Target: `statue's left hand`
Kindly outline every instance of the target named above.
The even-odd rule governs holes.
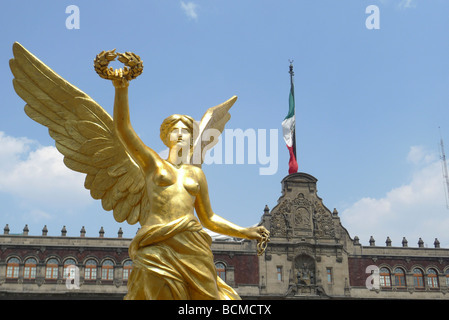
[[[259,226],[257,227],[252,227],[247,229],[247,235],[249,239],[256,239],[257,241],[257,253],[260,257],[262,255],[267,247],[268,243],[270,240],[270,234],[268,230],[264,227],[263,226]]]
[[[269,238],[269,232],[265,227],[261,226],[256,226],[258,227],[251,227],[246,229],[246,234],[249,239],[253,240],[257,240],[259,241],[264,239]]]

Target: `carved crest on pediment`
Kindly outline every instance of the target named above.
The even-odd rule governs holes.
[[[273,236],[287,236],[287,230],[293,228],[311,228],[311,210],[314,204],[310,200],[304,197],[304,194],[300,193],[293,199],[283,197],[278,206],[272,211],[271,232]]]
[[[335,237],[335,227],[333,222],[331,213],[327,210],[319,199],[312,201],[305,197],[303,193],[299,193],[295,198],[282,197],[280,203],[272,210],[271,225],[271,231],[272,236],[287,237],[287,230],[312,230],[314,236],[323,237]]]
[[[320,237],[335,237],[335,228],[334,223],[332,217],[330,213],[324,206],[321,201],[316,201],[314,204],[313,225],[314,223],[314,235]]]
[[[289,213],[287,213],[285,209],[281,211],[277,210],[274,214],[273,212],[271,220],[270,226],[271,224],[271,231],[270,229],[271,236],[287,237],[287,226],[289,226],[290,225],[289,220]]]

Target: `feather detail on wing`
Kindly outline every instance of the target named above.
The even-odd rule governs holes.
[[[209,108],[203,116],[199,124],[199,132],[194,141],[194,151],[192,159],[192,164],[199,166],[203,163],[206,152],[216,145],[219,137],[223,131],[226,124],[231,118],[229,111],[237,99],[237,96],[233,96],[232,98],[214,107]]]
[[[140,169],[127,153],[114,131],[113,119],[102,107],[86,94],[62,78],[18,43],[14,43],[13,48],[14,58],[10,60],[10,67],[14,76],[13,83],[15,91],[26,102],[25,111],[30,118],[47,127],[50,135],[55,141],[56,148],[64,155],[64,163],[70,169],[86,174],[85,187],[90,190],[91,196],[95,199],[101,199],[103,208],[108,211],[113,210],[115,221],[122,222],[126,220],[129,224],[134,224],[145,219],[149,209],[149,201],[143,174]]]

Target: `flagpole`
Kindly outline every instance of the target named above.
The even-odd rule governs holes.
[[[295,60],[291,60],[289,59],[290,64],[289,69],[290,78],[291,86],[291,93],[293,97],[293,101],[294,99],[294,84],[293,79],[294,75],[293,66],[293,61]],[[294,128],[292,133],[293,143],[293,152],[296,160],[297,162],[296,143],[296,129]],[[294,104],[294,113],[296,116],[296,104]]]

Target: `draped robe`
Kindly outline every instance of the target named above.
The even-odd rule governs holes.
[[[124,299],[131,300],[209,300],[213,299],[228,300],[240,300],[239,295],[217,275],[211,249],[212,239],[203,229],[198,220],[193,216],[185,216],[166,224],[144,226],[139,230],[129,247],[129,254],[133,262],[133,269],[128,280],[128,292]]]

